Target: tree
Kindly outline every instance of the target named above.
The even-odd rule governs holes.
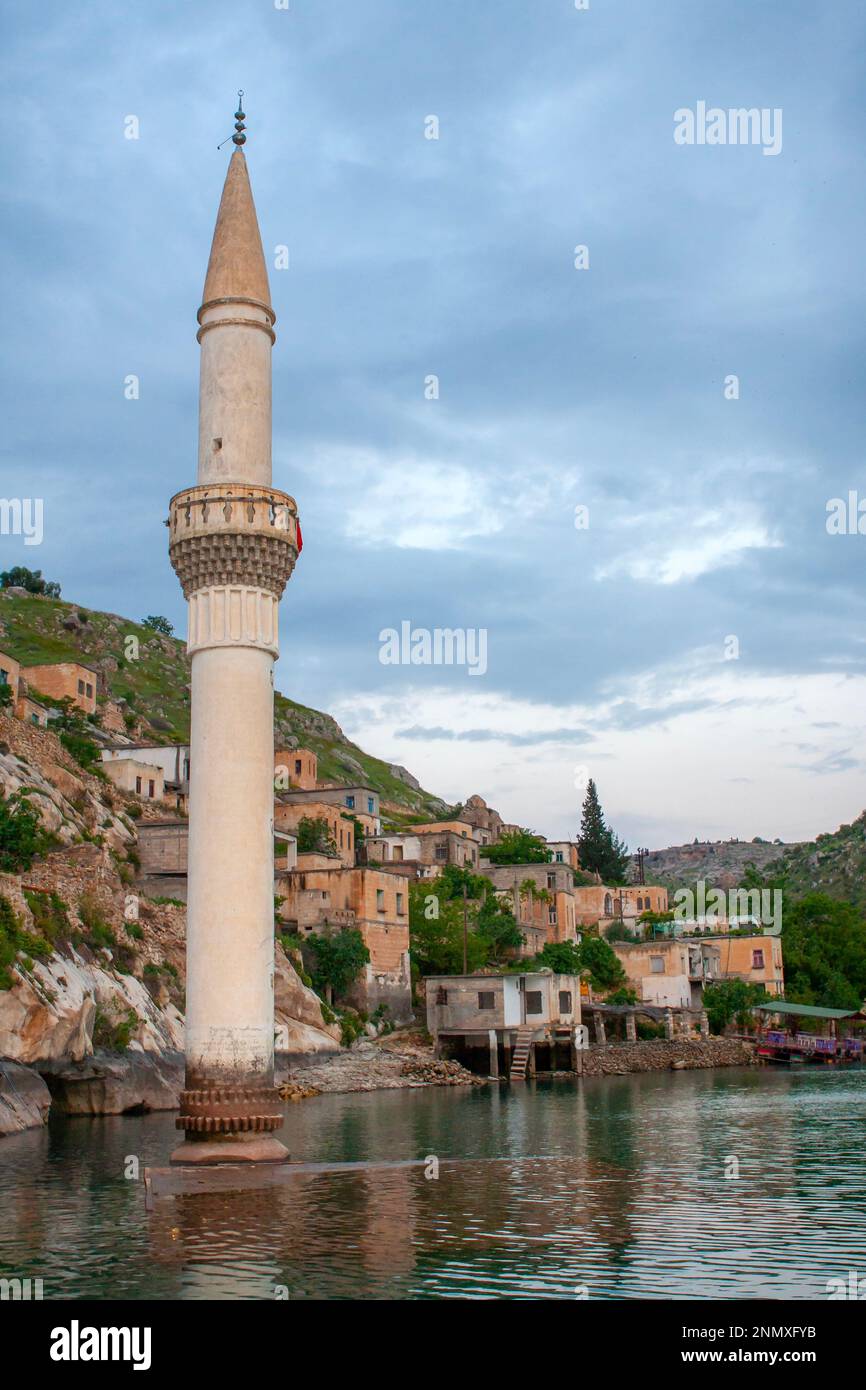
[[[488,891],[479,907],[477,915],[477,933],[487,945],[489,964],[501,964],[508,951],[517,949],[525,942],[512,911],[499,897],[495,891]]]
[[[620,961],[613,949],[603,937],[584,936],[579,948],[580,969],[588,974],[591,985],[599,991],[608,991],[617,989],[627,986],[627,977]]]
[[[462,898],[465,887],[467,899],[481,900],[492,887],[490,880],[485,876],[472,873],[467,867],[453,864],[446,864],[435,881],[435,892],[442,899]]]
[[[356,928],[344,928],[321,934],[310,935],[305,944],[311,955],[311,975],[316,992],[327,997],[329,1004],[333,997],[344,995],[370,958],[370,953],[363,940],[361,932]]]
[[[858,1010],[866,997],[866,921],[852,904],[835,900],[823,893],[812,892],[792,903],[786,899],[781,937],[785,964],[785,997],[790,1002],[812,1004],[828,1008]]]
[[[6,708],[11,706],[13,694],[12,687],[9,682],[4,680],[0,684],[0,708]]]
[[[304,815],[299,822],[297,833],[297,850],[299,854],[306,853],[318,853],[338,857],[338,851],[336,842],[330,830],[327,820],[323,817],[312,818]]]
[[[459,974],[463,972],[464,925],[462,896],[440,897],[438,891],[442,875],[433,885],[429,881],[410,884],[409,891],[410,952],[413,965],[421,975]],[[475,932],[477,906],[474,902],[467,910],[470,927],[466,934],[467,968],[470,974],[487,964],[488,943]]]
[[[9,570],[0,573],[0,588],[19,587],[26,589],[30,593],[59,599],[61,592],[59,583],[44,580],[41,570],[32,571],[22,566],[16,566]]]
[[[559,974],[579,974],[582,968],[580,949],[576,942],[568,941],[561,942],[548,942],[536,957],[534,963],[541,968],[548,968]]]
[[[590,778],[582,808],[581,826],[578,843],[581,866],[586,870],[598,873],[604,883],[614,885],[626,883],[629,859],[627,846],[606,824],[599,800],[595,782]]]
[[[729,978],[716,981],[706,986],[703,992],[703,1003],[706,1011],[711,1032],[720,1035],[733,1020],[742,1028],[746,1027],[751,1019],[751,1010],[755,1005],[766,1001],[770,997],[762,986],[735,978]]]
[[[102,759],[99,745],[87,734],[84,716],[73,706],[69,697],[65,697],[61,702],[61,712],[56,722],[61,744],[84,769],[93,772],[101,768]]]
[[[504,833],[497,843],[484,847],[483,854],[492,864],[507,865],[551,862],[552,853],[542,838],[525,829],[518,830]]]
[[[52,836],[43,829],[39,813],[21,792],[15,793],[7,799],[0,790],[0,872],[15,873],[28,870],[36,856],[45,852],[52,842]]]
[[[150,615],[142,619],[141,626],[166,636],[172,636],[174,631],[173,626],[168,619],[163,616],[155,615]]]

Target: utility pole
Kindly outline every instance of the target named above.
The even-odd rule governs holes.
[[[637,862],[637,881],[639,885],[645,885],[645,859],[649,852],[648,848],[637,848],[636,854]]]

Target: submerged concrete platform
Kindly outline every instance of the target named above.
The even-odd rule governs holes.
[[[296,1177],[328,1173],[350,1173],[426,1167],[430,1158],[387,1161],[355,1161],[319,1163],[283,1161],[274,1163],[256,1164],[223,1162],[218,1164],[184,1166],[180,1164],[158,1168],[144,1168],[145,1209],[151,1211],[156,1198],[236,1191],[259,1190],[284,1184]]]

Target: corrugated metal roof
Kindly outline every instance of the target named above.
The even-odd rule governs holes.
[[[858,1013],[857,1009],[852,1011],[822,1008],[815,1006],[787,1002],[779,1000],[772,1003],[756,1005],[756,1010],[765,1012],[792,1015],[800,1015],[806,1017],[817,1017],[829,1019],[839,1019],[855,1017]]]

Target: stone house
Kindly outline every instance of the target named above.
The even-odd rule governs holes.
[[[411,1016],[411,985],[409,955],[409,884],[402,876],[363,866],[348,868],[338,866],[327,856],[298,856],[298,868],[286,876],[281,916],[284,922],[297,928],[302,936],[336,927],[354,926],[360,931],[371,958],[349,993],[349,1002],[369,1012],[386,1003],[393,1019],[405,1020]]]
[[[327,802],[320,802],[309,799],[300,804],[287,801],[282,795],[278,794],[274,809],[274,825],[277,830],[297,835],[301,820],[305,818],[324,820],[333,839],[342,867],[353,867],[355,863],[355,829],[350,816],[344,814],[338,806]]]
[[[478,843],[482,845],[497,843],[502,833],[505,824],[498,812],[488,807],[483,798],[476,794],[469,797],[460,812],[460,820],[473,826],[477,832]]]
[[[510,893],[515,904],[515,914],[522,929],[524,925],[536,929],[543,928],[546,942],[572,941],[576,939],[578,920],[575,910],[575,892],[572,869],[563,864],[550,863],[513,865],[495,865],[482,860],[480,872],[490,879],[497,891]],[[546,899],[531,898],[520,890],[519,886],[530,879],[539,890],[548,895]]]
[[[15,716],[21,720],[41,728],[47,728],[49,723],[49,710],[27,693],[21,693],[18,697],[14,707]]]
[[[105,772],[112,782],[120,789],[138,796],[145,800],[162,801],[165,793],[163,769],[158,764],[146,762],[132,757],[110,759],[105,762]]]
[[[310,750],[298,748],[275,751],[275,786],[278,791],[287,790],[293,788],[307,791],[317,789],[317,755]]]
[[[645,910],[660,913],[668,911],[668,892],[666,888],[650,885],[633,885],[622,887],[610,887],[600,884],[580,885],[573,888],[577,926],[593,926],[597,924],[622,920],[630,929],[636,925],[638,916]]]
[[[420,871],[425,869],[437,872],[447,864],[468,868],[476,873],[478,869],[478,845],[466,827],[461,831],[420,826],[399,834],[371,836],[365,842],[368,862],[411,862],[419,867],[419,876],[430,876]]]
[[[516,1070],[522,1074],[528,1062],[533,1071],[537,1053],[542,1052],[555,1069],[559,1052],[568,1067],[574,1066],[574,1052],[581,1021],[581,994],[579,977],[546,971],[520,974],[428,976],[424,981],[427,1027],[434,1040],[436,1053],[460,1056],[470,1066],[496,1077],[505,1066],[515,1076],[514,1060],[523,1044],[522,1063]]]
[[[341,807],[343,812],[355,816],[362,824],[367,834],[375,835],[381,833],[380,800],[378,792],[364,785],[337,785],[321,784],[312,789],[293,789],[280,793],[280,798],[284,803],[302,805],[313,800]]]
[[[4,652],[0,651],[0,685],[11,687],[11,710],[15,712],[19,697],[20,677],[21,668],[19,662]]]
[[[778,936],[760,935],[740,936],[729,934],[713,937],[713,942],[720,952],[720,970],[723,978],[738,978],[764,987],[769,994],[781,997],[784,993],[784,972],[782,939]]]
[[[680,938],[638,943],[612,942],[612,947],[624,969],[628,980],[642,1002],[662,1007],[701,1009],[703,1005],[703,990],[706,985],[721,978],[720,952],[718,943],[707,939],[693,940]]]
[[[56,700],[69,698],[75,706],[88,716],[96,712],[96,694],[98,673],[91,668],[75,662],[60,662],[20,667],[20,674],[35,690]]]
[[[547,841],[547,848],[553,854],[552,862],[556,864],[563,864],[577,871],[580,867],[578,844],[569,841],[559,842]]]
[[[189,787],[190,745],[164,744],[113,744],[102,751],[102,761],[106,764],[116,760],[131,759],[158,767],[162,770],[164,788],[163,799],[182,811],[187,809]]]

